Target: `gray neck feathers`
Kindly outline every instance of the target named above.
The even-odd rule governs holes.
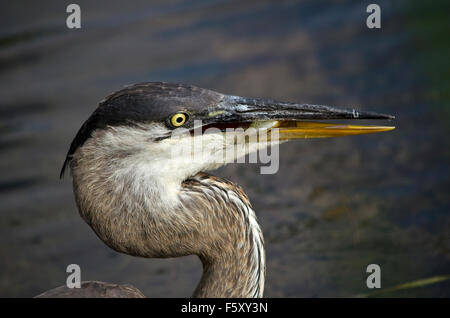
[[[194,293],[194,297],[261,297],[263,293],[265,274],[265,255],[262,234],[254,212],[244,192],[237,186],[223,179],[200,173],[179,182],[167,182],[155,173],[155,167],[150,168],[143,162],[130,155],[133,151],[112,153],[110,148],[101,142],[102,138],[90,138],[74,155],[70,165],[73,177],[74,192],[80,214],[106,244],[119,252],[142,257],[175,257],[195,254],[199,256],[203,264],[203,276]]]

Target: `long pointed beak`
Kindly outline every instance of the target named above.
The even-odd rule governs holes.
[[[278,121],[271,127],[278,128],[279,134],[279,140],[287,140],[303,138],[322,138],[354,135],[375,133],[393,130],[396,127],[390,126],[357,125],[350,125],[331,123],[312,122],[300,121],[296,122],[290,121]]]
[[[279,128],[279,140],[286,140],[302,138],[320,138],[375,133],[393,130],[396,127],[390,126],[356,125],[317,122],[311,122],[311,120],[324,120],[328,119],[333,120],[339,119],[354,120],[362,119],[385,120],[392,120],[396,118],[391,115],[361,111],[354,109],[341,109],[328,106],[280,102],[268,99],[247,98],[236,96],[225,96],[224,100],[220,103],[219,107],[223,112],[220,117],[222,122],[228,122],[265,123],[265,128]]]

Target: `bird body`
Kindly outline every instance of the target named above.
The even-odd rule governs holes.
[[[342,126],[325,127],[321,124],[298,125],[298,121],[305,119],[342,118],[359,118],[392,119],[392,116],[363,112],[336,109],[331,107],[289,103],[227,95],[187,85],[163,83],[143,83],[128,87],[107,97],[83,125],[72,142],[61,173],[69,165],[72,174],[74,194],[80,214],[101,240],[116,251],[131,255],[150,258],[178,257],[188,255],[198,255],[203,265],[203,275],[194,293],[193,297],[263,297],[266,264],[263,235],[249,200],[241,188],[230,181],[205,173],[269,145],[242,139],[246,146],[238,149],[232,156],[218,162],[216,154],[225,149],[234,149],[239,140],[226,138],[225,129],[237,126],[247,128],[255,123],[264,123],[264,132],[279,125],[281,134],[289,137],[270,141],[273,145],[294,138],[304,138],[315,134],[321,137],[390,130],[390,127]],[[195,142],[200,142],[202,156],[178,155],[173,150],[189,148]],[[192,134],[197,128],[215,128],[214,133]],[[176,128],[185,128],[184,133],[172,138]],[[234,137],[242,136],[242,131],[235,131]],[[196,118],[202,121],[200,125],[196,124]]]

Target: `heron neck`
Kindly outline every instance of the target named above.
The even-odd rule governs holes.
[[[222,257],[212,260],[204,257],[200,257],[203,265],[203,274],[200,282],[194,292],[193,297],[224,298],[251,298],[262,297],[263,292],[265,275],[264,262],[264,251],[258,251],[256,257],[251,254],[255,253],[249,243],[248,245],[238,250],[232,251],[223,251]]]
[[[241,188],[228,181],[220,178],[202,174],[195,177],[195,182],[188,188],[192,191],[199,189],[197,182],[200,182],[202,197],[207,194],[208,198],[197,198],[197,202],[205,204],[200,210],[207,211],[202,217],[204,229],[209,229],[207,234],[203,236],[207,246],[198,253],[203,265],[203,276],[192,297],[262,297],[265,277],[265,253],[262,233],[251,205]],[[194,196],[190,196],[191,201]],[[212,204],[207,202],[216,202]]]

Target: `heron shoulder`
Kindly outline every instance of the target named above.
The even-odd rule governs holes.
[[[145,298],[145,295],[135,287],[130,285],[121,285],[97,281],[86,281],[81,283],[81,288],[69,288],[65,285],[49,290],[35,297],[36,298]]]

